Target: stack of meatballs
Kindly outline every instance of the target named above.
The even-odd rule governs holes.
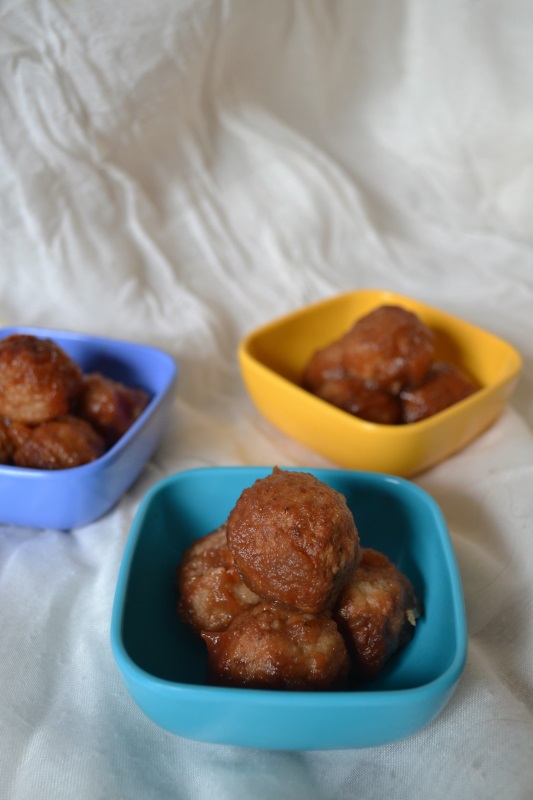
[[[359,319],[346,334],[313,354],[304,371],[302,383],[304,388],[326,401],[364,420],[385,424],[398,424],[413,423],[427,418],[467,397],[479,388],[472,379],[454,364],[435,358],[434,332],[412,312],[397,305],[383,305]]]
[[[181,617],[207,644],[209,681],[215,685],[271,689],[312,690],[340,689],[351,683],[375,677],[398,649],[411,639],[421,607],[410,582],[380,551],[361,547],[357,528],[344,496],[309,473],[277,469],[242,492],[224,525],[190,545],[177,568],[178,610]]]
[[[150,399],[143,389],[132,388],[99,373],[83,374],[79,365],[56,343],[50,339],[23,334],[14,334],[0,341],[0,463],[21,467],[52,470],[76,467],[93,461],[101,456],[124,434],[143,411]]]

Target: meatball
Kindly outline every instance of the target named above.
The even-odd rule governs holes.
[[[314,393],[326,382],[344,378],[344,370],[342,362],[343,358],[343,340],[340,339],[315,352],[305,367],[302,381],[304,388]]]
[[[352,515],[343,496],[310,474],[302,472],[275,470],[243,491],[228,518],[228,546],[234,557],[236,566],[243,580],[249,588],[264,599],[306,612],[317,613],[332,607],[341,589],[358,562],[359,556],[359,537]]]
[[[84,376],[82,390],[78,408],[79,415],[91,423],[104,437],[108,446],[114,444],[131,426],[147,406],[149,399],[148,395],[143,389],[131,388],[119,382],[98,373],[91,373]]]
[[[23,334],[14,334],[0,342],[0,416],[29,424],[38,424],[69,413],[73,402],[80,393],[82,384],[82,373],[80,367],[53,341]]]
[[[376,676],[398,649],[411,639],[420,610],[419,604],[410,581],[385,555],[373,549],[363,548],[360,564],[343,590],[334,611],[334,617],[347,643],[352,663],[352,671],[355,678],[372,678]]]
[[[22,467],[53,470],[76,467],[93,461],[104,453],[105,445],[103,438],[85,421],[76,417],[68,415],[32,428],[19,423],[13,423],[10,427],[11,437],[15,443],[14,462],[16,466]]]
[[[345,643],[335,623],[328,614],[313,615],[262,602],[238,616],[223,633],[203,633],[208,651],[209,680],[217,685],[268,689],[317,690],[341,688],[349,671],[349,659]]]
[[[12,439],[9,430],[9,424],[4,420],[0,419],[0,464],[7,464],[11,463],[14,447]]]
[[[360,379],[397,395],[405,385],[418,386],[423,380],[435,354],[433,333],[415,314],[399,306],[381,306],[360,319],[342,339],[343,352],[342,363],[346,374]]]
[[[320,398],[353,415],[365,420],[382,424],[398,424],[401,420],[401,406],[397,397],[381,389],[375,389],[355,378],[328,379],[318,387],[315,393]]]
[[[227,546],[226,531],[226,523],[216,530],[196,541],[186,550],[177,569],[177,582],[179,594],[178,611],[182,620],[198,632],[203,631],[224,631],[232,620],[246,609],[260,601],[259,597],[246,587],[235,568],[233,557]]]
[[[460,369],[449,363],[443,362],[437,362],[430,369],[423,383],[417,387],[404,389],[401,393],[402,418],[407,423],[412,423],[427,418],[467,397],[477,391],[479,387],[467,376]]]

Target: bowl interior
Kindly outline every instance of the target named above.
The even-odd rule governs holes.
[[[483,388],[498,385],[514,376],[521,366],[521,359],[516,350],[506,342],[490,333],[467,322],[413,299],[389,291],[375,290],[362,290],[339,295],[307,307],[263,327],[252,333],[244,340],[243,349],[249,357],[286,379],[299,385],[304,367],[315,351],[338,338],[353,326],[355,321],[380,305],[389,304],[401,305],[417,314],[435,333],[436,355],[437,359],[449,361],[465,369]]]
[[[112,636],[115,652],[149,676],[193,687],[205,685],[206,657],[204,646],[178,618],[176,611],[175,569],[184,550],[197,538],[213,530],[225,520],[243,489],[270,472],[270,468],[233,467],[192,470],[172,476],[154,487],[145,498],[133,524],[118,582]],[[466,642],[462,593],[456,565],[445,523],[438,507],[428,495],[413,484],[391,476],[335,470],[310,470],[311,473],[345,495],[357,525],[363,546],[371,546],[385,553],[408,575],[424,605],[424,614],[418,623],[413,641],[395,657],[377,680],[368,685],[369,690],[379,691],[420,687],[455,669],[464,657]]]

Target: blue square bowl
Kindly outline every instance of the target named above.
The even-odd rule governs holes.
[[[214,687],[206,684],[206,653],[203,645],[176,615],[175,568],[184,550],[197,538],[221,525],[243,490],[272,471],[263,467],[221,467],[184,471],[155,484],[142,501],[128,539],[118,579],[111,624],[111,643],[117,665],[130,695],[149,718],[167,730],[195,740],[257,748],[289,750],[358,748],[385,744],[413,734],[436,718],[453,694],[466,660],[467,638],[462,590],[451,541],[440,509],[428,494],[405,479],[374,473],[324,469],[305,470],[346,496],[364,545],[384,552],[408,575],[424,605],[424,615],[418,622],[413,640],[394,657],[378,679],[346,692],[302,692]]]
[[[13,327],[0,329],[0,340],[14,334],[27,334],[53,340],[81,366],[83,373],[98,371],[106,376],[131,386],[143,388],[152,398],[147,407],[123,437],[101,457],[89,464],[63,470],[42,470],[0,465],[0,523],[42,528],[70,529],[90,523],[111,509],[136,478],[155,449],[168,423],[178,371],[174,360],[166,353],[156,348],[140,344],[52,329],[29,327]]]

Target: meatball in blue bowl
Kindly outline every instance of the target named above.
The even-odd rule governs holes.
[[[0,496],[0,522],[28,527],[69,529],[90,523],[110,510],[138,476],[147,460],[151,457],[168,423],[177,375],[177,366],[169,354],[151,346],[55,329],[28,327],[12,327],[0,329],[0,478],[3,490]]]

